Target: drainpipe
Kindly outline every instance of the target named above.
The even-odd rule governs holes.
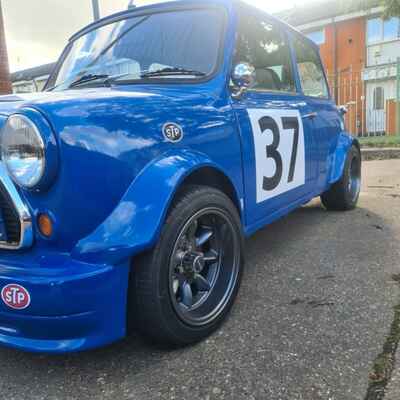
[[[400,135],[400,56],[397,60],[397,89],[396,94],[397,92],[396,99],[396,125],[397,135]]]
[[[335,101],[337,104],[338,100],[338,95],[339,91],[338,84],[338,72],[337,51],[337,25],[335,20],[333,17],[332,21],[333,29],[333,59],[334,79],[334,86],[335,88],[334,93]]]

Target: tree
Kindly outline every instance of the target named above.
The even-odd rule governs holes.
[[[390,1],[388,0],[340,0],[338,3],[340,11],[341,12],[349,13],[362,10],[368,10],[375,7],[379,6],[382,1]]]
[[[400,0],[382,0],[383,5],[385,8],[384,13],[384,17],[387,18],[396,17],[400,17]]]
[[[377,7],[381,5],[384,7],[384,12],[383,14],[384,18],[400,17],[400,0],[340,0],[339,5],[342,11],[352,12],[353,11],[364,10],[368,10],[372,8]]]

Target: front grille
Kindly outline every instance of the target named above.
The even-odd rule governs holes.
[[[3,187],[0,187],[0,209],[2,216],[3,221],[6,235],[6,240],[1,242],[5,242],[10,245],[19,245],[21,238],[21,226],[18,214],[11,200]]]

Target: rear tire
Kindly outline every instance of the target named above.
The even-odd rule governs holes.
[[[240,220],[237,209],[229,198],[220,191],[205,186],[190,186],[173,204],[155,248],[134,260],[130,284],[130,299],[128,320],[133,328],[137,330],[146,338],[157,343],[175,346],[183,346],[200,341],[216,330],[226,317],[232,306],[237,295],[242,275],[243,239]]]
[[[328,191],[321,195],[321,201],[327,210],[342,211],[346,211],[354,209],[356,207],[359,197],[361,186],[361,155],[359,149],[353,145],[348,153],[343,173],[341,179],[332,186]]]

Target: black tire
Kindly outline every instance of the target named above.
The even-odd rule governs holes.
[[[189,186],[178,198],[171,207],[156,247],[134,260],[130,282],[128,317],[130,326],[152,342],[172,346],[185,346],[202,340],[218,328],[229,312],[237,295],[241,280],[243,265],[243,238],[240,219],[236,208],[230,199],[223,193],[212,188],[201,186]],[[220,255],[213,247],[217,243],[224,247]],[[209,284],[204,288],[204,279],[199,286],[200,274]],[[203,261],[197,259],[197,254],[204,254]],[[227,291],[224,295],[223,288],[226,283]],[[211,237],[206,229],[212,229]],[[208,242],[203,241],[209,236]],[[197,247],[204,242],[203,247]],[[213,309],[214,301],[217,306]]]
[[[321,201],[327,210],[340,211],[346,211],[353,210],[357,205],[361,187],[361,154],[359,149],[353,145],[347,156],[343,173],[341,179],[332,186],[328,191],[321,195]]]

